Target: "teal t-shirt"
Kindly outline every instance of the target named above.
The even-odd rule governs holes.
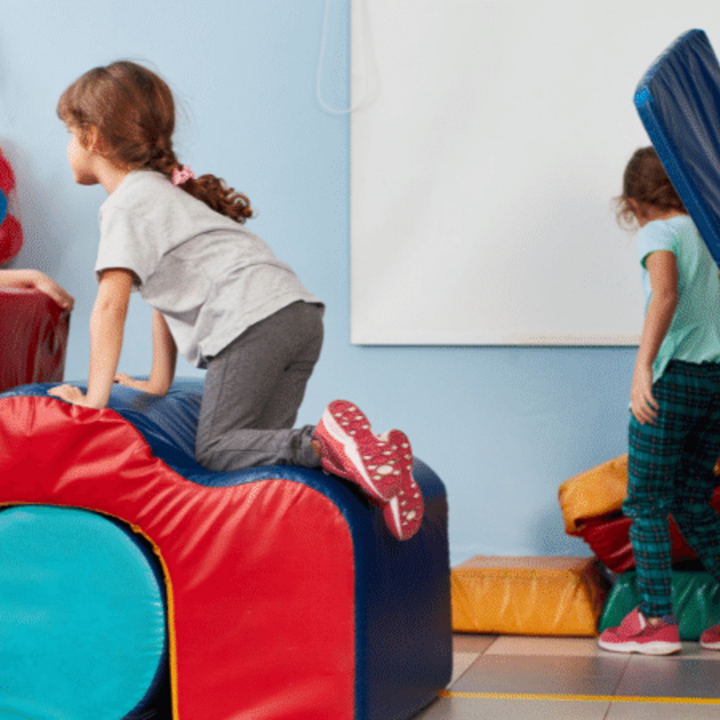
[[[720,362],[720,279],[716,265],[691,218],[687,215],[680,215],[667,220],[652,221],[643,227],[637,237],[638,256],[642,267],[642,278],[647,308],[651,295],[650,278],[645,266],[645,258],[654,251],[670,251],[675,255],[678,268],[678,305],[670,327],[665,337],[653,366],[654,382],[661,377],[669,361],[674,359],[693,363]]]

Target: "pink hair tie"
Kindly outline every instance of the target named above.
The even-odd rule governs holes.
[[[173,168],[172,177],[172,181],[173,185],[178,186],[183,184],[189,180],[194,178],[195,176],[194,172],[187,166],[185,166],[181,169]]]

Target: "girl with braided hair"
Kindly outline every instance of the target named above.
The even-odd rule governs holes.
[[[323,336],[323,304],[304,288],[291,268],[274,256],[265,241],[245,228],[245,221],[254,215],[248,198],[212,175],[196,176],[177,159],[171,143],[175,125],[174,100],[168,85],[155,73],[136,63],[122,61],[91,70],[70,85],[60,98],[56,112],[71,133],[67,156],[76,183],[101,186],[109,193],[100,210],[100,240],[95,272],[99,285],[90,325],[91,356],[87,392],[71,385],[59,385],[50,392],[65,401],[94,408],[106,407],[114,381],[147,393],[165,395],[173,382],[177,351],[196,366],[207,369],[196,442],[196,459],[209,470],[224,471],[260,465],[283,464],[317,467],[350,480],[382,507],[388,529],[399,539],[409,539],[420,527],[424,503],[412,475],[412,456],[406,435],[395,429],[378,438],[361,410],[347,401],[332,401],[317,426],[293,428],[309,377],[319,357]],[[148,380],[138,380],[117,372],[130,293],[135,289],[153,308],[153,362]]]

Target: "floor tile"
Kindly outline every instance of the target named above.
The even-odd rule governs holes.
[[[705,704],[705,700],[720,699],[720,653],[701,649],[698,643],[683,643],[682,653],[674,656],[656,657],[610,653],[598,649],[595,638],[563,638],[456,634],[453,638],[453,679],[448,697],[443,697],[412,720],[717,720],[720,716],[720,704]],[[622,698],[639,698],[631,703]],[[673,698],[681,698],[680,702],[667,702]]]
[[[453,686],[453,692],[550,694],[577,695],[612,695],[620,681],[630,658],[622,656],[616,657],[569,657],[547,656],[526,657],[522,656],[485,655],[479,657]],[[710,667],[715,664],[704,663]]]
[[[719,706],[660,703],[631,703],[613,702],[605,720],[716,720],[720,715],[720,710]]]
[[[680,656],[651,657],[647,656],[632,656],[628,667],[616,692],[617,696],[699,698],[720,698],[720,664],[697,659],[684,659]],[[720,706],[716,706],[716,716],[720,718]]]
[[[720,662],[720,652],[704,649],[696,642],[684,642],[682,650],[679,656],[685,659],[689,658],[703,660]]]
[[[412,720],[603,720],[608,710],[608,703],[598,702],[548,701],[535,701],[459,698],[442,698]]]
[[[458,679],[469,669],[479,656],[479,654],[475,652],[453,652],[453,668],[452,677],[449,686],[451,689]]]
[[[457,633],[453,635],[453,652],[476,652],[479,654],[484,652],[498,639],[498,635],[491,635]]]
[[[603,652],[598,648],[596,638],[561,638],[539,637],[509,636],[500,636],[486,651],[486,655],[510,655],[543,656],[553,655],[568,656],[590,656],[597,655]]]

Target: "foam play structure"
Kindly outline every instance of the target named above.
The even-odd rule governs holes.
[[[612,572],[620,574],[634,569],[635,565],[629,534],[631,520],[622,514],[622,505],[627,493],[628,472],[627,467],[628,455],[624,454],[570,478],[560,486],[558,496],[564,520],[566,534],[583,539],[602,563]],[[674,521],[670,517],[673,561],[679,563],[696,559],[696,555],[684,540]],[[711,503],[716,510],[720,511],[720,488],[717,488]],[[720,462],[716,465],[715,472],[720,478]]]
[[[69,314],[61,309],[49,296],[38,290],[1,288],[0,293],[0,387],[0,392],[25,384],[39,382],[60,382],[63,378],[69,330]]]
[[[47,395],[50,384],[32,384],[0,395],[0,681],[0,718],[138,719],[166,715],[177,720],[229,720],[246,716],[255,720],[404,720],[431,702],[450,680],[452,658],[446,494],[441,480],[418,459],[413,473],[425,496],[426,514],[420,531],[409,541],[399,542],[386,530],[381,511],[345,481],[312,469],[276,465],[229,473],[210,473],[193,460],[193,444],[202,389],[201,380],[179,380],[163,399],[116,386],[107,409],[95,410],[70,405]],[[66,558],[65,567],[57,568],[58,555]]]
[[[608,585],[597,568],[595,558],[551,557],[500,557],[476,556],[452,569],[451,580],[453,628],[459,632],[545,636],[595,636]]]
[[[668,175],[716,262],[720,264],[720,66],[707,36],[703,30],[691,30],[682,35],[657,58],[638,85],[634,100],[639,116]]]

